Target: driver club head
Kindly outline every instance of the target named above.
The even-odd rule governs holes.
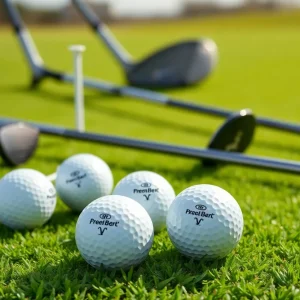
[[[0,154],[3,159],[7,164],[15,166],[23,163],[27,161],[34,153],[37,147],[38,143],[39,135],[39,131],[37,128],[27,125],[23,123],[15,123],[13,124],[7,125],[0,128]]]
[[[244,109],[230,116],[224,123],[216,132],[213,136],[208,145],[208,148],[218,150],[233,152],[244,152],[252,142],[254,136],[256,125],[256,121],[255,117],[250,109]],[[214,166],[218,164],[211,160],[203,160],[202,162],[203,166]]]
[[[184,41],[171,45],[159,50],[131,67],[127,72],[127,78],[130,84],[129,85],[152,88],[168,88],[191,85],[203,80],[214,70],[218,60],[218,50],[217,46],[213,40],[206,38],[205,39]]]

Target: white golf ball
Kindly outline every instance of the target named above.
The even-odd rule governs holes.
[[[19,169],[6,174],[0,181],[0,222],[9,227],[15,229],[22,229],[27,228],[29,229],[40,226],[50,219],[55,209],[56,203],[56,192],[54,187],[45,175],[37,171],[29,169]]]
[[[72,209],[81,212],[89,203],[98,198],[110,194],[113,187],[113,175],[108,165],[103,160],[96,156],[91,154],[78,154],[67,159],[59,166],[57,171],[56,186],[57,192],[62,201]]]
[[[226,256],[236,247],[241,237],[243,229],[243,217],[241,209],[235,199],[226,191],[216,186],[204,184],[193,186],[181,192],[172,203],[167,216],[167,228],[170,239],[176,248],[182,253],[187,256],[197,258],[218,259]]]
[[[139,204],[133,200],[122,196],[111,195],[100,198],[92,202],[82,211],[77,222],[76,229],[76,243],[79,250],[84,259],[93,267],[98,268],[102,265],[106,268],[111,269],[116,269],[120,268],[125,269],[140,263],[147,257],[153,242],[153,224],[146,210]]]
[[[128,197],[136,201],[142,205],[146,210],[149,214],[152,220],[154,227],[154,231],[159,231],[166,226],[166,218],[168,210],[172,202],[175,198],[175,193],[171,185],[166,179],[159,175],[153,172],[147,171],[140,171],[129,174],[125,177],[118,183],[113,192],[114,195],[120,195]]]

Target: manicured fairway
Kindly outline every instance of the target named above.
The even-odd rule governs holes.
[[[227,166],[217,169],[202,168],[200,161],[195,160],[73,141],[58,138],[42,136],[38,150],[34,158],[21,167],[37,169],[46,174],[52,173],[63,160],[76,153],[92,153],[104,159],[112,169],[116,184],[124,175],[137,170],[149,170],[157,172],[168,179],[177,193],[190,186],[202,183],[215,184],[229,191],[239,203],[243,211],[245,224],[243,236],[239,245],[226,259],[208,263],[191,260],[181,256],[174,248],[168,238],[166,230],[156,236],[149,258],[141,265],[125,273],[100,271],[88,266],[81,257],[75,245],[74,234],[78,214],[73,213],[59,200],[53,218],[44,227],[30,231],[13,232],[0,224],[0,299],[77,299],[124,298],[153,299],[157,298],[232,299],[287,299],[300,298],[299,284],[300,270],[299,246],[300,232],[300,181],[298,176],[232,166]],[[167,43],[187,37],[209,36],[215,40],[220,50],[220,61],[215,73],[202,85],[165,92],[197,102],[235,109],[250,108],[257,114],[300,122],[300,92],[299,81],[300,51],[300,12],[291,12],[261,13],[167,22],[118,25],[112,27],[113,31],[135,57],[140,57]],[[202,115],[159,106],[127,98],[121,98],[86,90],[86,127],[91,131],[204,147],[222,120]],[[1,115],[66,126],[74,127],[72,87],[46,80],[38,91],[28,90],[29,73],[17,43],[9,28],[0,28],[0,87]],[[33,35],[48,66],[72,71],[72,58],[67,49],[70,43],[83,43],[88,47],[84,57],[85,74],[124,84],[121,71],[111,57],[93,36],[87,27],[62,27],[32,28]],[[300,160],[300,136],[258,128],[254,143],[247,153]],[[6,174],[12,169],[1,164],[0,175]]]

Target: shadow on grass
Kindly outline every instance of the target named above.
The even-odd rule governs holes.
[[[1,156],[0,164],[0,168],[11,168],[14,166],[10,164],[4,160],[3,159]]]
[[[164,249],[150,256],[145,262],[147,270],[142,275],[149,278],[149,289],[155,288],[160,289],[164,288],[168,283],[173,289],[177,285],[184,285],[188,290],[192,290],[194,288],[200,288],[204,279],[207,279],[207,272],[211,269],[219,269],[225,265],[226,259],[208,261],[204,259],[200,260],[193,259],[185,256],[180,253],[174,248]]]
[[[290,153],[295,154],[299,154],[300,152],[300,145],[299,147],[298,143],[293,145],[288,145],[284,143],[269,141],[257,140],[255,143],[255,147],[258,148],[264,149],[265,148],[274,150],[279,151],[287,151]],[[295,140],[296,139],[299,137],[295,136]],[[300,124],[299,125],[300,127]]]
[[[38,227],[34,230],[39,230],[43,231],[44,230],[53,232],[57,232],[58,228],[62,226],[69,225],[76,222],[78,218],[79,214],[70,210],[66,210],[62,211],[55,211],[49,221],[44,224],[43,226],[39,227]],[[12,239],[17,235],[21,234],[23,236],[33,231],[33,229],[29,229],[15,230],[9,228],[2,224],[0,224],[0,240],[5,241]]]
[[[213,134],[211,130],[207,130],[203,128],[196,128],[192,125],[188,126],[179,122],[178,123],[172,122],[167,121],[160,118],[156,118],[151,115],[147,115],[147,117],[138,114],[133,112],[134,111],[129,112],[116,107],[110,108],[97,105],[93,105],[93,109],[97,109],[99,112],[104,113],[113,117],[119,117],[120,120],[125,119],[142,123],[148,125],[154,126],[160,128],[167,128],[182,132],[187,132],[191,134],[199,135],[209,137]]]
[[[113,108],[101,106],[101,102],[111,102],[116,99],[116,95],[112,95],[107,93],[101,93],[85,94],[85,106],[94,110],[96,110],[103,114],[115,117],[119,117],[120,119],[134,121],[148,125],[154,126],[159,128],[163,127],[173,129],[177,131],[188,132],[194,134],[205,136],[211,136],[212,134],[211,130],[208,130],[200,128],[195,128],[192,123],[190,127],[186,125],[168,121],[162,119],[157,117],[157,118],[152,115],[147,115],[147,117],[141,115],[137,112],[124,110],[120,108],[114,107]],[[65,95],[51,91],[51,92],[44,89],[39,89],[33,90],[29,88],[17,87],[16,89],[24,93],[34,93],[42,98],[50,100],[59,102],[64,101],[69,103],[73,105],[73,96]],[[123,97],[124,103],[127,99]],[[101,101],[98,99],[101,98]],[[96,100],[98,100],[96,104]]]
[[[256,185],[262,187],[268,187],[276,191],[277,190],[286,187],[298,191],[300,187],[300,182],[286,180],[282,181],[282,176],[278,180],[273,177],[269,179],[265,178],[266,170],[261,169],[254,173],[249,173],[243,178],[241,178],[240,174],[236,174],[231,172],[226,172],[226,181],[231,182],[238,182],[242,185],[244,181],[248,185]],[[209,168],[204,167],[199,163],[194,166],[191,170],[186,172],[187,178],[191,179],[202,176],[198,174],[202,173],[204,176],[209,175],[213,175],[215,180],[224,180],[224,175],[216,171],[222,166]],[[287,176],[296,176],[298,175],[292,174],[287,174]],[[245,167],[245,169],[256,170],[249,167]],[[277,174],[275,171],[267,171],[270,172]]]
[[[47,149],[49,149],[53,148],[57,149],[57,142],[56,137],[51,136],[51,140],[44,140],[44,139],[40,141],[39,142],[39,147],[43,147]]]
[[[37,153],[34,157],[38,160],[42,160],[46,162],[53,163],[57,164],[58,165],[62,163],[67,157],[63,156],[49,156],[51,155],[47,156],[42,154]]]
[[[17,278],[12,278],[28,297],[35,297],[41,284],[43,285],[43,297],[49,297],[54,289],[56,294],[64,294],[67,292],[73,295],[81,292],[85,289],[90,293],[97,294],[103,292],[109,293],[114,289],[120,289],[121,294],[124,294],[125,288],[134,293],[139,290],[144,293],[153,289],[160,290],[166,287],[170,289],[174,288],[178,285],[184,285],[188,293],[192,292],[194,288],[200,289],[202,285],[202,281],[209,278],[208,271],[212,269],[218,270],[225,265],[226,259],[219,260],[211,262],[201,261],[197,261],[183,256],[174,249],[166,250],[149,256],[144,262],[130,270],[113,270],[95,269],[86,263],[75,248],[75,242],[70,242],[71,248],[67,249],[61,258],[51,263],[45,263],[38,266],[35,270]]]
[[[55,211],[52,216],[48,223],[47,222],[47,227],[50,228],[57,229],[58,226],[61,226],[68,225],[73,222],[77,221],[79,214],[80,213],[75,212],[70,209],[66,210],[60,211]]]
[[[199,88],[199,87],[204,85],[208,79],[209,78],[205,78],[200,81],[194,83],[183,85],[176,86],[170,87],[159,87],[145,86],[138,88],[141,89],[146,89],[155,92],[163,93],[166,94],[170,92],[177,91],[185,91],[190,92],[191,89]],[[136,86],[130,86],[134,88]],[[182,99],[183,101],[185,100],[183,99]],[[189,99],[184,99],[187,100]]]
[[[22,234],[26,232],[26,230],[20,231],[16,231],[5,226],[6,225],[0,224],[0,240],[4,241],[9,240],[14,238],[16,234],[20,233]]]

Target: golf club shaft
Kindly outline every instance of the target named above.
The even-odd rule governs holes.
[[[123,86],[119,86],[115,84],[110,83],[98,80],[94,80],[89,78],[85,78],[84,83],[85,87],[91,88],[106,92],[112,94],[126,96],[143,100],[149,102],[153,102],[163,104],[169,106],[176,107],[190,111],[208,114],[219,117],[230,117],[236,111],[219,108],[214,107],[206,105],[202,105],[191,102],[178,100],[163,94],[153,91],[139,88]],[[275,120],[270,118],[262,117],[256,117],[257,124],[266,127],[294,133],[300,133],[300,125],[298,124],[283,121]],[[62,77],[64,81],[72,83],[74,79],[71,75],[66,74]]]
[[[111,51],[116,59],[121,63],[125,69],[129,69],[132,64],[132,59],[128,52],[125,49],[116,39],[105,24],[102,23],[100,18],[97,16],[95,14],[86,4],[81,1],[77,0],[72,0],[73,4],[77,8],[78,12],[82,14],[85,19],[89,24],[94,31],[99,35],[101,39]]]
[[[186,157],[202,159],[208,159],[220,162],[248,166],[260,169],[264,169],[273,170],[290,173],[300,173],[300,163],[292,161],[276,159],[271,159],[262,157],[246,155],[222,151],[200,148],[189,147],[156,142],[129,138],[117,136],[100,134],[85,132],[81,132],[69,129],[30,122],[24,122],[39,129],[41,133],[49,135],[57,136],[79,140],[106,144],[149,151],[164,153]],[[17,122],[22,122],[22,120],[1,118],[0,121],[0,126],[3,126]]]
[[[15,8],[10,0],[4,0],[4,6],[6,9],[12,25],[15,31],[25,55],[30,67],[33,72],[39,67],[43,67],[43,61],[39,54],[36,46],[29,32],[25,26],[18,11]]]

